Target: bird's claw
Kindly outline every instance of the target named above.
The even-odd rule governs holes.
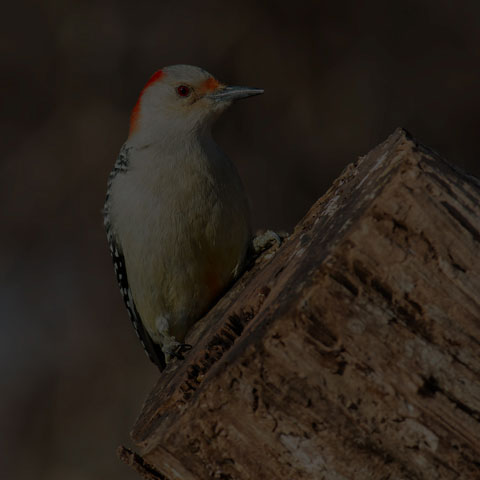
[[[184,360],[184,356],[183,354],[192,349],[192,345],[183,343],[178,343],[175,348],[170,354],[172,358],[176,358],[180,360]]]
[[[275,251],[279,248],[283,240],[289,236],[285,232],[277,233],[271,230],[268,230],[263,233],[259,234],[255,236],[252,243],[254,252],[257,255],[268,249],[273,247]]]

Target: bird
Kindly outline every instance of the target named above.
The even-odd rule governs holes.
[[[156,71],[144,86],[131,113],[129,134],[108,177],[103,216],[109,247],[119,287],[135,330],[149,358],[162,371],[171,360],[190,346],[183,343],[188,330],[209,308],[218,297],[244,270],[252,240],[249,204],[245,190],[235,165],[213,140],[212,125],[234,101],[263,93],[263,89],[224,84],[202,68],[188,65],[172,65]]]

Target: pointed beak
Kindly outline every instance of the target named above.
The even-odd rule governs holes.
[[[229,102],[257,95],[264,93],[263,89],[239,86],[229,86],[217,89],[211,93],[208,94],[207,97],[213,100],[223,102]]]

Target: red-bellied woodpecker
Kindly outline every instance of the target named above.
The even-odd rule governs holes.
[[[104,222],[119,286],[135,329],[150,359],[162,369],[182,344],[187,331],[206,311],[215,299],[242,270],[251,238],[248,202],[236,168],[211,138],[211,127],[219,115],[235,100],[263,93],[262,89],[226,86],[200,67],[177,65],[158,70],[146,84],[131,114],[130,133],[110,174],[104,211]]]

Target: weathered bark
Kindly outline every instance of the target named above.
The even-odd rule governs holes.
[[[194,480],[209,479],[480,479],[480,182],[454,168],[399,129],[387,141],[345,169],[332,187],[313,207],[273,257],[268,251],[193,329],[186,341],[194,346],[185,359],[167,368],[148,398],[131,436],[144,459],[123,450],[124,459],[147,470],[147,478]]]

